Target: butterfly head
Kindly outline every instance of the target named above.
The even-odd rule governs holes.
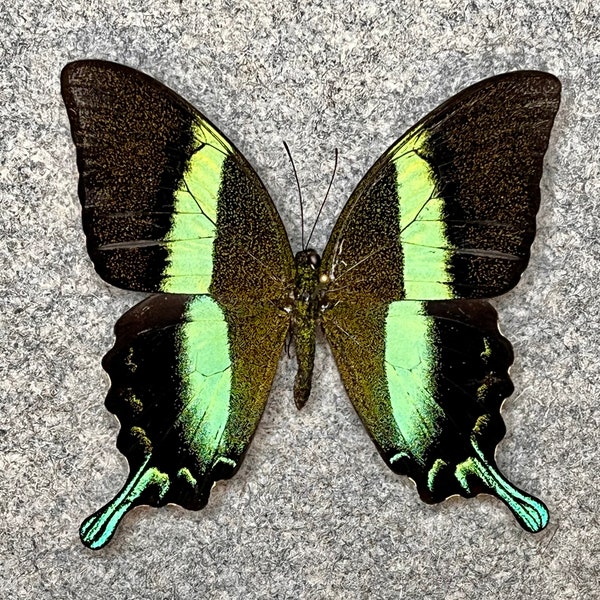
[[[295,256],[295,264],[297,270],[304,269],[311,269],[316,271],[320,268],[321,262],[321,258],[319,254],[313,249],[308,249],[297,252]]]

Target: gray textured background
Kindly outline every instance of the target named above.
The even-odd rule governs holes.
[[[599,106],[600,13],[588,2],[381,0],[362,2],[269,2],[116,1],[14,0],[0,3],[0,598],[446,598],[598,598],[599,556],[598,496],[600,295]],[[99,361],[113,341],[112,324],[142,296],[117,290],[101,282],[86,255],[76,192],[77,175],[67,119],[59,94],[59,71],[67,61],[85,57],[109,58],[139,68],[169,84],[213,119],[256,166],[281,212],[295,248],[299,245],[298,199],[282,139],[291,145],[303,187],[310,224],[326,188],[336,146],[340,151],[340,164],[330,201],[317,229],[316,246],[321,248],[349,192],[381,152],[410,125],[460,88],[492,74],[520,68],[544,68],[563,81],[563,100],[547,156],[538,234],[529,268],[516,290],[497,300],[503,331],[515,345],[516,359],[512,372],[517,392],[503,406],[508,432],[497,453],[500,466],[514,482],[546,500],[552,523],[538,535],[524,533],[500,502],[485,496],[474,500],[453,499],[433,507],[421,503],[411,482],[388,472],[358,421],[341,386],[328,349],[320,345],[312,401],[298,414],[291,397],[294,363],[282,359],[264,419],[238,476],[216,486],[204,512],[140,509],[131,514],[107,549],[94,553],[81,546],[76,532],[82,519],[114,495],[126,476],[126,462],[114,446],[118,423],[102,406],[108,383]]]

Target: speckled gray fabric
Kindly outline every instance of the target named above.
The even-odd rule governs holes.
[[[231,598],[578,599],[599,598],[599,486],[600,226],[599,125],[600,12],[591,1],[560,2],[482,0],[332,1],[118,1],[15,0],[0,3],[0,597],[80,599]],[[59,91],[59,71],[67,61],[87,57],[107,58],[128,64],[158,77],[194,103],[223,129],[254,164],[272,194],[296,249],[300,238],[298,199],[282,139],[291,146],[303,187],[308,223],[312,222],[330,177],[335,147],[340,149],[340,162],[331,198],[317,227],[315,246],[320,249],[352,188],[384,149],[421,116],[466,85],[502,71],[527,68],[549,69],[563,81],[563,100],[547,156],[538,234],[528,270],[515,290],[496,301],[503,331],[515,345],[516,359],[512,372],[516,391],[502,409],[509,430],[497,453],[499,465],[514,482],[544,499],[552,512],[550,526],[538,535],[523,532],[500,502],[488,497],[425,506],[409,480],[395,476],[383,464],[349,404],[326,345],[320,345],[312,398],[302,413],[295,410],[291,395],[294,364],[283,356],[265,416],[244,464],[235,479],[217,484],[205,511],[139,509],[129,516],[108,548],[95,553],[81,546],[77,532],[81,520],[113,496],[124,480],[128,466],[115,447],[118,424],[102,405],[109,384],[99,362],[112,343],[114,320],[143,296],[111,288],[96,275],[86,254],[81,226],[74,152]]]

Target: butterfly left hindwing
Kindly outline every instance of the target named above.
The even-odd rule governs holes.
[[[116,343],[102,362],[112,381],[106,401],[107,408],[117,416],[121,425],[117,446],[128,459],[130,474],[124,486],[114,499],[85,521],[81,530],[82,541],[91,548],[100,548],[109,541],[121,519],[128,510],[140,504],[159,506],[172,502],[189,509],[200,509],[206,504],[212,485],[216,480],[230,477],[237,471],[263,412],[289,323],[272,305],[223,310],[209,295],[157,295],[152,296],[129,310],[115,325]]]

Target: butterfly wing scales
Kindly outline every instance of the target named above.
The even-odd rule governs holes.
[[[507,371],[513,357],[509,343],[498,333],[496,312],[486,303],[477,299],[501,294],[514,287],[527,263],[539,205],[542,164],[561,91],[557,78],[541,72],[516,72],[492,78],[468,88],[432,112],[390,148],[372,168],[354,192],[336,224],[323,257],[323,272],[328,276],[328,308],[322,323],[350,398],[384,459],[394,471],[413,477],[424,501],[438,502],[453,494],[469,496],[482,492],[493,493],[506,503],[525,530],[538,531],[546,525],[549,516],[543,503],[519,490],[501,475],[493,459],[494,449],[505,433],[499,412],[501,403],[514,390]]]
[[[560,84],[554,76],[539,72],[515,72],[491,78],[468,88],[434,110],[391,147],[372,167],[350,198],[335,226],[323,256],[323,263],[332,281],[328,295],[334,302],[339,297],[346,301],[374,292],[374,298],[427,300],[459,298],[487,298],[505,293],[515,285],[527,264],[535,230],[535,218],[539,205],[543,158],[560,98]]]
[[[113,500],[85,521],[80,532],[83,543],[95,549],[107,544],[127,510],[143,503],[158,506],[171,502],[193,509],[203,508],[214,480],[230,477],[239,466],[260,419],[289,325],[289,315],[278,308],[293,276],[293,259],[284,226],[260,179],[230,141],[186,101],[155,80],[126,66],[100,61],[79,61],[66,66],[62,74],[62,91],[71,124],[80,175],[79,192],[89,253],[99,274],[109,283],[131,290],[161,292],[134,307],[116,325],[116,344],[103,361],[112,383],[106,404],[122,423],[117,445],[129,460],[130,474],[125,485]]]

